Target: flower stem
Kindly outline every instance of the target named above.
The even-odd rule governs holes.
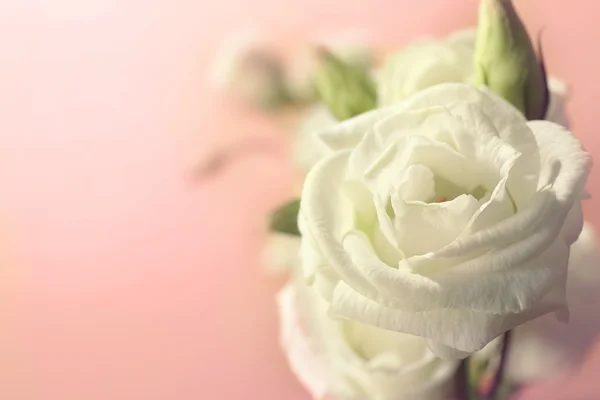
[[[502,344],[500,358],[500,362],[490,389],[485,397],[485,400],[499,400],[500,388],[505,375],[509,349],[512,335],[510,330],[504,334]]]

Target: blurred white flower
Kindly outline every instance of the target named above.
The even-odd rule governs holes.
[[[445,38],[425,38],[415,41],[397,52],[390,55],[377,75],[378,81],[378,97],[380,107],[395,104],[416,93],[431,86],[447,82],[470,83],[474,75],[473,58],[475,39],[475,30],[471,29],[457,32]]]
[[[278,294],[278,306],[280,318],[280,340],[292,370],[314,399],[322,399],[327,396],[332,396],[337,400],[452,400],[453,376],[458,364],[437,358],[429,351],[424,340],[418,337],[388,331],[351,321],[336,320],[327,315],[328,304],[309,287],[298,281],[292,281]]]
[[[278,105],[285,101],[287,96],[284,79],[283,66],[275,53],[271,42],[266,35],[255,31],[242,31],[227,40],[221,47],[212,65],[210,76],[210,82],[213,87],[222,90],[226,90],[234,94],[246,103],[254,106],[267,107]]]
[[[262,251],[262,264],[267,271],[275,273],[285,271],[298,264],[300,243],[300,236],[275,232],[269,232],[266,243]]]
[[[312,106],[302,113],[293,141],[293,152],[294,162],[299,169],[305,174],[322,158],[329,153],[328,149],[318,136],[318,132],[333,126],[338,122],[326,106],[322,102]]]
[[[467,29],[455,32],[445,38],[425,38],[415,41],[402,49],[390,55],[376,74],[379,106],[385,106],[394,104],[428,87],[447,82],[472,83],[474,76],[474,54],[476,34],[476,29]],[[550,103],[545,119],[568,127],[565,111],[566,85],[556,78],[549,77],[548,82],[550,93]]]
[[[600,303],[600,259],[595,232],[591,224],[586,223],[579,238],[571,248],[567,294],[570,316],[569,323],[560,323],[550,315],[541,317],[517,328],[513,333],[513,339],[508,360],[507,374],[510,379],[517,382],[523,382],[554,377],[559,374],[568,372],[582,361],[586,351],[600,332],[600,313],[597,308]]]

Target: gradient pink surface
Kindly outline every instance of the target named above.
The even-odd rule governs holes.
[[[181,1],[57,0],[47,2],[2,5],[0,32],[3,50],[0,54],[3,128],[0,137],[0,215],[3,221],[0,269],[0,398],[13,400],[250,399],[308,400],[307,396],[287,368],[277,343],[274,295],[282,280],[262,275],[258,256],[263,239],[262,215],[290,193],[292,176],[287,158],[287,136],[265,118],[239,110],[207,89],[207,69],[221,40],[237,30],[258,25],[283,38],[299,39],[350,27],[368,28],[380,42],[399,45],[428,32],[440,34],[475,23],[477,0],[365,1],[296,1],[259,0]],[[584,0],[556,1],[533,0],[516,2],[533,31],[545,26],[545,52],[550,72],[568,81],[572,95],[569,107],[573,130],[596,157],[600,157],[598,113],[600,57],[597,53],[599,4]],[[274,143],[270,150],[234,164],[216,178],[197,184],[188,176],[194,157],[214,144],[249,135],[268,137]],[[586,216],[598,226],[600,220],[596,199],[586,203]],[[600,197],[599,174],[593,173],[588,187],[592,194]]]

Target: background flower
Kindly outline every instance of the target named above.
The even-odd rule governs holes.
[[[475,40],[475,29],[469,29],[456,32],[444,38],[425,38],[415,41],[389,56],[381,69],[377,74],[378,80],[378,98],[380,107],[397,103],[414,94],[424,89],[441,83],[452,82],[458,82],[469,83],[474,75],[473,56]]]
[[[600,314],[597,310],[597,305],[600,300],[600,277],[598,269],[599,256],[596,235],[592,226],[586,222],[579,238],[571,248],[571,254],[569,262],[569,276],[567,286],[567,296],[570,313],[569,323],[558,322],[552,315],[546,315],[521,326],[514,330],[507,371],[509,379],[519,382],[524,382],[557,377],[557,375],[569,372],[582,361],[586,352],[593,342],[595,337],[600,331]]]
[[[464,29],[441,38],[424,38],[413,42],[396,52],[390,54],[382,66],[376,73],[378,85],[378,98],[380,107],[397,103],[421,90],[438,84],[451,82],[472,83],[474,72],[474,50],[476,35],[475,29]],[[550,103],[545,119],[568,127],[565,109],[565,103],[567,92],[566,85],[555,77],[549,77],[548,84],[550,95]]]
[[[332,319],[328,314],[328,304],[309,287],[298,281],[292,281],[278,294],[278,305],[281,327],[281,342],[293,372],[316,400],[330,395],[337,400],[431,400],[452,398],[453,383],[452,378],[458,363],[441,360],[433,355],[422,338],[384,330],[353,321]]]

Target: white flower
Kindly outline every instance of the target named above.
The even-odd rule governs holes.
[[[590,224],[586,223],[579,238],[572,247],[569,265],[569,277],[567,285],[567,296],[570,308],[570,319],[568,324],[559,323],[549,315],[527,323],[515,329],[508,359],[507,376],[513,381],[524,382],[555,377],[562,373],[567,373],[581,362],[600,331],[600,316],[597,305],[600,301],[600,276],[599,272],[600,260],[595,232]]]
[[[397,52],[390,55],[376,75],[379,107],[395,104],[413,95],[426,88],[442,83],[454,82],[459,83],[471,83],[474,76],[474,53],[476,34],[476,29],[466,29],[454,33],[444,38],[426,38],[416,41]],[[564,104],[566,96],[566,86],[556,78],[550,77],[548,83],[550,94],[550,102],[548,111],[545,119],[567,126]]]
[[[271,40],[263,33],[256,31],[242,31],[225,41],[219,50],[211,67],[209,82],[214,89],[230,91],[248,104],[256,106],[265,106],[276,104],[281,101],[283,86],[283,72],[281,63],[274,51],[274,46]]]
[[[467,83],[471,81],[474,73],[473,56],[476,33],[474,29],[459,31],[446,38],[441,39],[427,38],[416,41],[389,57],[378,74],[378,100],[381,107],[397,103],[414,94],[426,88],[442,83],[452,82]]]
[[[294,163],[300,170],[306,174],[316,163],[329,153],[329,149],[325,145],[318,137],[318,132],[336,125],[338,122],[325,105],[321,103],[319,103],[307,109],[299,122],[293,144]]]
[[[422,338],[384,330],[352,321],[342,321],[333,319],[327,315],[328,304],[310,288],[292,280],[279,294],[278,301],[281,329],[281,342],[292,370],[314,399],[322,399],[328,395],[338,400],[420,400],[451,399],[453,385],[452,377],[457,366],[456,362],[444,361],[436,357],[430,352]]]
[[[267,271],[275,273],[284,271],[298,264],[300,243],[300,239],[298,236],[290,234],[275,232],[268,233],[268,235],[266,244],[261,253],[262,259],[262,264]]]
[[[580,199],[591,164],[591,158],[572,135],[559,125],[544,121],[527,122],[515,108],[488,90],[463,84],[443,84],[425,90],[397,105],[372,111],[339,124],[320,135],[333,152],[310,171],[304,184],[299,222],[302,238],[301,256],[304,273],[330,302],[332,314],[388,329],[428,338],[431,349],[442,357],[463,357],[482,348],[497,336],[529,320],[553,311],[566,316],[565,286],[570,245],[577,239],[582,227]]]

